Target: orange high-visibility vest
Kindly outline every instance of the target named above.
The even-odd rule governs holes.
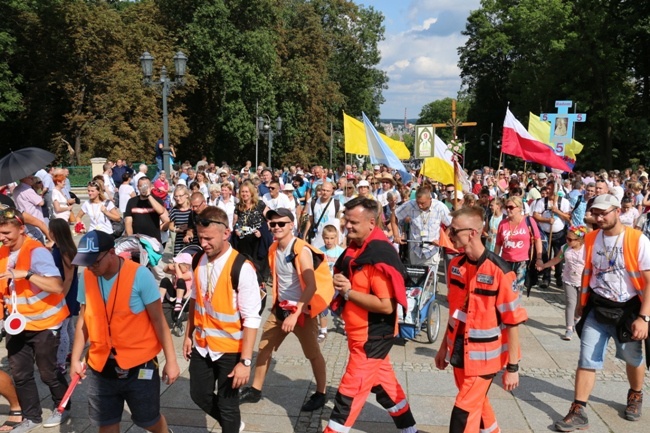
[[[638,258],[639,250],[639,241],[643,232],[634,229],[630,227],[624,226],[623,245],[623,255],[625,268],[626,272],[638,294],[640,298],[645,287],[646,282],[639,268]],[[598,229],[590,232],[585,235],[585,253],[586,251],[585,265],[582,276],[581,285],[581,306],[586,306],[589,296],[589,283],[593,271],[592,254],[596,238],[602,230]]]
[[[303,292],[306,287],[303,277],[303,271],[300,263],[299,256],[305,246],[310,249],[314,257],[320,257],[320,263],[314,266],[314,272],[316,287],[316,292],[310,301],[307,306],[310,317],[315,318],[328,307],[333,298],[334,294],[333,279],[324,253],[303,240],[299,238],[295,238],[293,249],[293,253],[296,257],[293,261]],[[274,302],[278,303],[278,281],[275,263],[278,242],[276,241],[269,247],[268,257],[270,268],[273,275],[273,296]]]
[[[243,346],[243,325],[240,313],[233,305],[234,288],[232,286],[231,272],[235,259],[239,253],[233,249],[219,276],[209,304],[210,308],[206,308],[208,299],[206,298],[209,288],[202,289],[199,273],[200,265],[194,271],[194,281],[197,289],[195,298],[194,321],[195,328],[194,337],[197,346],[216,352],[229,353],[240,353]],[[210,275],[208,275],[207,284],[210,285]]]
[[[159,353],[162,347],[146,309],[139,313],[135,314],[130,310],[130,302],[133,286],[137,271],[140,265],[130,260],[124,260],[110,292],[107,302],[104,302],[98,282],[98,277],[86,268],[84,274],[86,301],[84,317],[84,322],[88,330],[88,337],[90,344],[88,355],[88,365],[96,371],[102,371],[109,356],[112,347],[116,350],[115,358],[119,366],[124,369],[129,369],[149,361]]]
[[[17,301],[17,311],[26,318],[26,331],[40,331],[56,327],[68,317],[69,311],[65,301],[65,295],[61,293],[50,293],[34,287],[26,279],[15,279],[15,286]],[[30,270],[32,251],[38,248],[44,248],[43,244],[26,236],[17,258],[15,270]],[[11,291],[8,286],[6,278],[0,281],[0,292],[4,297],[4,303],[11,312]],[[7,271],[10,251],[8,247],[4,246],[0,248],[0,272]],[[0,315],[5,314],[0,311]]]
[[[506,365],[509,357],[506,325],[515,326],[527,320],[527,313],[520,303],[520,294],[515,283],[516,277],[509,264],[487,249],[477,263],[475,276],[468,275],[466,266],[467,258],[464,254],[452,259],[449,266],[448,297],[450,315],[446,335],[449,357],[453,350],[459,323],[453,316],[456,310],[464,311],[466,315],[463,338],[464,342],[463,350],[464,372],[466,376],[475,376],[496,373]]]

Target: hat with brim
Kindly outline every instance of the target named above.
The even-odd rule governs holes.
[[[615,196],[608,194],[604,194],[595,197],[594,201],[590,209],[607,210],[611,207],[620,208],[621,206],[620,202]]]
[[[114,238],[112,235],[102,231],[96,230],[92,230],[84,235],[81,239],[78,245],[76,254],[72,262],[73,265],[89,267],[93,265],[97,260],[102,252],[109,251],[114,248]]]
[[[266,220],[271,220],[276,218],[287,217],[288,217],[293,223],[294,219],[293,213],[289,209],[285,208],[277,208],[279,209],[271,210],[267,211],[266,216]]]
[[[176,257],[172,258],[175,263],[191,265],[192,263],[192,256],[188,253],[179,253]]]
[[[370,185],[368,181],[366,180],[362,180],[358,182],[357,186],[358,188],[363,187],[370,187]]]
[[[547,175],[546,174],[542,172],[537,174],[537,178],[543,180],[547,179]]]
[[[380,182],[388,182],[395,186],[396,182],[393,176],[389,173],[384,173],[383,175],[379,177]]]
[[[283,191],[294,191],[295,189],[291,183],[284,184]]]

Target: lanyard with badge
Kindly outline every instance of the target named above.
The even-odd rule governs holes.
[[[4,328],[7,333],[11,335],[16,335],[20,333],[25,329],[27,321],[24,315],[18,312],[17,305],[17,298],[15,286],[15,278],[12,270],[10,268],[9,271],[11,273],[12,277],[9,284],[11,291],[11,301],[12,311],[5,321]]]

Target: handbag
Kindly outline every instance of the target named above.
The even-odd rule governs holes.
[[[116,239],[122,236],[125,230],[124,221],[123,223],[123,218],[119,218],[121,219],[118,221],[108,220],[110,221],[113,232],[112,234]],[[107,207],[110,201],[106,200],[105,206]]]
[[[307,234],[307,240],[310,244],[318,232],[318,228],[329,206],[334,198],[332,196],[325,207],[322,212],[318,220],[313,227],[309,227],[311,228]]]

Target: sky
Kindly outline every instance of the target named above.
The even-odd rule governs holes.
[[[466,37],[461,34],[470,11],[480,8],[480,0],[356,0],[360,5],[371,6],[384,14],[385,40],[378,43],[382,58],[378,67],[389,76],[388,89],[383,91],[385,102],[381,107],[381,118],[402,119],[406,108],[408,118],[418,118],[423,105],[438,99],[449,97],[455,98],[460,89],[461,83],[457,49],[465,43]]]

